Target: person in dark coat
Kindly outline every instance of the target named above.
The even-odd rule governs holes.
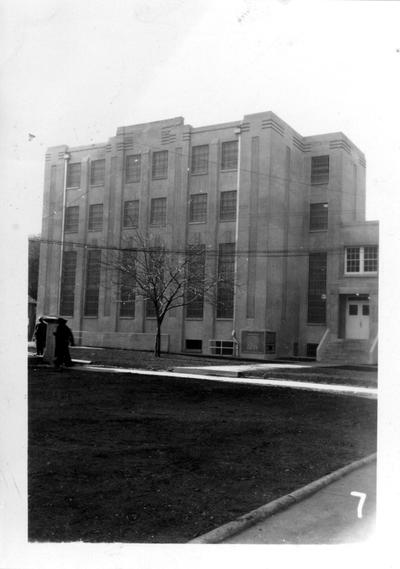
[[[67,366],[73,366],[72,361],[70,355],[69,349],[69,345],[74,345],[74,338],[71,330],[66,324],[67,320],[60,318],[58,320],[58,325],[55,332],[53,333],[55,337],[55,361],[54,359],[55,367],[58,368],[64,364]]]
[[[36,343],[36,355],[43,355],[44,350],[46,343],[47,325],[42,317],[40,317],[38,322],[35,327],[33,337]]]

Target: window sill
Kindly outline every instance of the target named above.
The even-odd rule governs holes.
[[[191,225],[206,224],[207,222],[207,220],[202,220],[204,221],[189,221],[188,223]]]
[[[168,176],[163,176],[159,177],[152,177],[152,181],[167,180],[168,178]]]
[[[231,218],[233,219],[219,219],[220,224],[221,223],[228,222],[236,222],[236,218]]]
[[[316,326],[322,327],[326,327],[326,322],[317,323],[307,322],[307,326],[317,327]]]
[[[104,181],[103,183],[94,184],[90,184],[90,188],[99,188],[104,187],[105,183],[104,185]]]
[[[138,227],[138,225],[134,225],[130,226],[123,226],[122,230],[123,228],[123,230],[128,229],[128,230],[137,229]]]
[[[192,176],[196,176],[207,175],[208,173],[208,171],[203,171],[205,172],[190,172],[191,177]]]
[[[312,233],[326,233],[328,230],[328,228],[324,228],[326,229],[309,229],[309,232]]]
[[[237,167],[235,168],[228,168],[224,169],[220,168],[220,172],[222,173],[229,172],[237,172]]]
[[[344,273],[344,277],[348,277],[352,278],[357,277],[374,277],[378,276],[378,272],[361,272],[359,273]]]
[[[130,184],[140,183],[141,180],[140,179],[138,180],[125,180],[125,185]]]
[[[66,190],[79,190],[80,188],[80,186],[68,186],[67,185]]]

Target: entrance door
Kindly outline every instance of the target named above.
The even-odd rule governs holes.
[[[369,339],[369,311],[370,307],[368,301],[356,300],[347,300],[346,313],[346,339]]]

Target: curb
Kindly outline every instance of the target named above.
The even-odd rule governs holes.
[[[187,543],[194,544],[199,543],[212,544],[219,543],[232,536],[268,518],[276,513],[286,509],[296,503],[301,501],[349,473],[376,460],[378,454],[374,453],[333,472],[303,487],[251,511],[236,519],[191,540]]]

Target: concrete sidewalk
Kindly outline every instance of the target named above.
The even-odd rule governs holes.
[[[357,543],[364,542],[374,537],[376,502],[376,460],[349,473],[321,489],[314,494],[233,535],[227,537],[217,542],[227,544],[331,544]],[[360,498],[351,494],[353,492],[362,493],[366,495],[365,501],[360,512]]]

